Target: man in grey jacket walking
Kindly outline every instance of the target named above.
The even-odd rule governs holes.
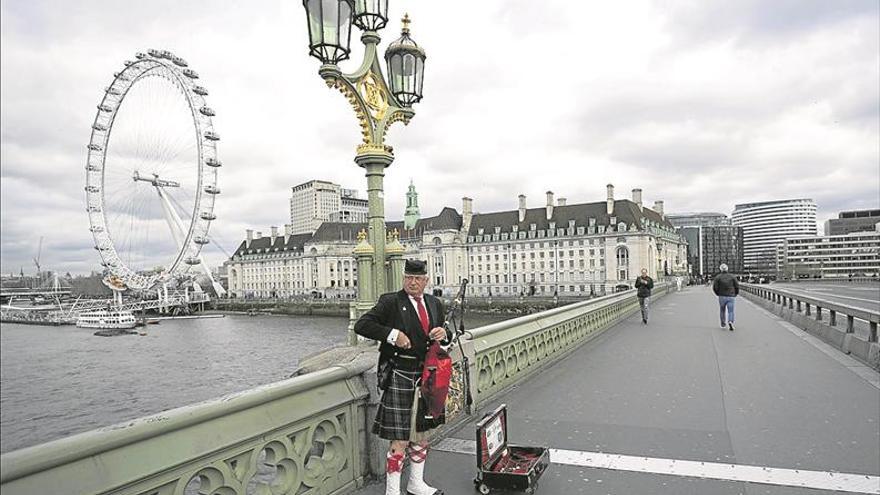
[[[728,272],[728,266],[722,263],[719,268],[722,272],[714,278],[713,285],[713,290],[718,298],[720,310],[720,322],[722,328],[728,327],[730,331],[734,331],[735,310],[735,299],[739,292],[739,286],[735,277]]]

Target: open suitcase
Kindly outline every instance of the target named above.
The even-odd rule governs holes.
[[[476,438],[476,455],[478,472],[474,482],[477,489],[481,494],[489,494],[493,489],[522,491],[528,494],[534,494],[539,479],[546,469],[550,461],[548,448],[519,446],[508,444],[506,405],[504,403],[477,423]]]

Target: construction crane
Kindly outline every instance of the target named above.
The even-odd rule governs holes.
[[[38,251],[37,256],[33,260],[36,267],[37,273],[38,287],[42,285],[42,274],[40,262],[42,245],[43,239],[42,235],[39,240]]]

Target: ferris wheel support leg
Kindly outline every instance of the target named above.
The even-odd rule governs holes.
[[[178,250],[183,249],[184,234],[181,219],[173,208],[164,192],[162,187],[156,186],[156,190],[159,196],[162,205],[165,218],[177,246]]]

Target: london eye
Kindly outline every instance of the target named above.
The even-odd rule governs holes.
[[[103,93],[92,127],[86,166],[86,208],[95,245],[106,271],[127,288],[146,290],[183,275],[195,275],[197,270],[204,272],[220,296],[224,291],[214,280],[201,255],[201,247],[210,242],[208,233],[211,222],[215,220],[214,205],[218,193],[217,176],[221,163],[217,156],[218,135],[214,129],[212,119],[216,112],[206,104],[207,89],[199,83],[199,74],[189,67],[185,60],[165,50],[149,50],[126,62]]]

